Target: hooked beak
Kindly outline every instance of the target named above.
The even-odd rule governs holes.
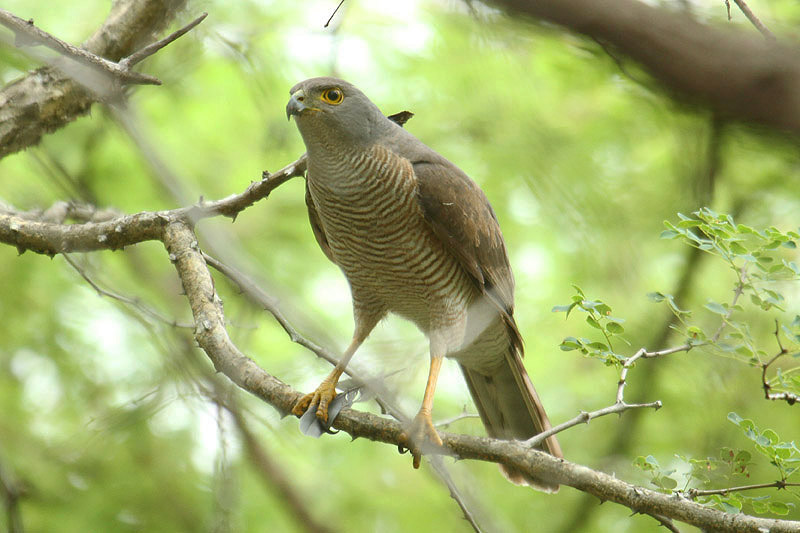
[[[304,91],[301,89],[292,94],[286,108],[287,119],[290,120],[293,115],[297,116],[304,110],[308,109],[304,103],[305,97]]]

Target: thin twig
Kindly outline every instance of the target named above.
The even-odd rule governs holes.
[[[531,447],[537,447],[547,438],[579,424],[587,424],[592,420],[596,418],[612,414],[618,414],[631,409],[651,408],[657,410],[664,406],[660,400],[654,402],[634,404],[628,404],[623,401],[619,401],[611,405],[595,411],[589,412],[582,411],[575,417],[550,429],[532,437],[524,442]]]
[[[465,519],[468,523],[475,533],[481,533],[483,532],[474,515],[470,508],[466,505],[465,500],[454,481],[450,475],[440,455],[429,456],[429,463],[440,480],[448,489],[451,497],[457,504],[461,510]]]
[[[129,69],[138,63],[157,52],[190,31],[204,20],[209,14],[205,12],[188,24],[166,37],[148,45],[125,58],[118,63],[124,69]]]
[[[649,352],[643,347],[633,355],[624,361],[620,375],[616,397],[616,403],[623,403],[623,395],[627,380],[627,375],[629,370],[638,359],[642,358],[646,359],[659,357],[672,354],[691,350],[692,347],[689,343],[675,347],[655,352]]]
[[[733,492],[739,492],[767,488],[785,489],[787,487],[800,487],[800,483],[789,483],[784,480],[774,482],[748,485],[742,486],[717,489],[702,490],[696,489],[690,489],[684,493],[690,498],[694,499],[697,497],[712,495],[726,495]]]
[[[674,523],[672,519],[669,518],[656,513],[648,513],[649,517],[650,516],[659,522],[661,526],[665,528],[673,533],[680,533],[680,531]]]
[[[337,12],[344,2],[344,0],[341,0],[333,12],[324,26],[326,28],[327,28]]]
[[[460,414],[455,416],[435,423],[434,426],[438,428],[446,428],[452,424],[458,421],[465,419],[469,419],[480,418],[480,415],[476,413],[469,413],[465,411]]]
[[[776,393],[771,392],[772,387],[769,383],[766,376],[768,368],[776,361],[789,352],[783,345],[780,338],[780,329],[779,322],[776,318],[775,322],[776,326],[774,333],[779,350],[777,354],[772,357],[769,361],[761,364],[762,370],[761,377],[763,391],[764,389],[765,399],[775,401],[785,401],[790,405],[800,402],[800,397],[796,394],[787,391]]]
[[[776,37],[772,33],[760,20],[752,11],[744,0],[734,0],[734,1],[746,17],[767,40],[771,42],[777,42]],[[728,17],[730,21],[730,7],[727,1],[728,9]]]
[[[105,289],[99,286],[86,272],[83,268],[74,261],[70,255],[65,253],[63,256],[67,262],[100,296],[104,296],[120,302],[134,308],[141,313],[164,323],[172,327],[194,330],[194,324],[182,323],[164,316],[157,311],[145,305],[136,298],[128,297]]]

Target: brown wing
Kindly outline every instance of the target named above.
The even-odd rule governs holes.
[[[328,259],[336,264],[332,252],[314,203],[309,190],[307,181],[306,180],[305,193],[305,201],[308,211],[309,221],[315,237],[320,247]]]
[[[429,161],[415,161],[413,165],[418,184],[418,200],[426,220],[436,235],[470,275],[478,287],[494,304],[500,312],[509,329],[512,344],[522,352],[522,340],[513,318],[514,300],[514,280],[501,231],[495,214],[482,190],[458,168],[445,159]]]

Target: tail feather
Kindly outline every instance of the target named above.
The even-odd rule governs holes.
[[[469,389],[488,434],[494,438],[524,440],[551,428],[548,417],[524,367],[518,350],[510,348],[503,363],[489,375],[460,365]],[[504,475],[515,484],[528,485],[547,492],[557,492],[558,485],[541,481],[526,475],[521,472],[501,466]],[[558,458],[564,457],[555,435],[544,440],[540,449]]]

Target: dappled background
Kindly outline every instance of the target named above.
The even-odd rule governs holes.
[[[577,310],[568,319],[550,309],[570,302],[576,284],[591,298],[602,298],[624,320],[624,339],[613,346],[625,355],[683,344],[685,337],[669,328],[672,313],[647,293],[673,293],[680,308],[694,310],[694,321],[713,333],[721,318],[703,305],[731,300],[736,277],[724,262],[660,237],[665,221],[707,205],[750,226],[797,230],[799,207],[797,142],[775,134],[721,121],[688,103],[675,103],[646,73],[594,42],[546,25],[513,20],[476,2],[418,1],[346,1],[326,29],[325,24],[338,2],[190,2],[175,27],[208,10],[209,16],[200,26],[145,62],[140,69],[164,81],[131,92],[129,113],[122,117],[96,104],[91,114],[44,138],[40,145],[0,160],[0,201],[21,209],[47,208],[58,200],[77,200],[130,213],[168,209],[241,192],[265,170],[276,171],[303,154],[303,142],[284,110],[291,85],[310,76],[337,75],[359,86],[386,114],[413,111],[408,130],[461,167],[483,188],[498,214],[517,281],[517,317],[526,345],[526,365],[554,424],[614,402],[619,370],[558,346],[566,336],[599,338]],[[29,531],[303,531],[309,528],[286,503],[284,490],[258,473],[243,445],[242,428],[216,401],[222,393],[242,411],[249,431],[317,519],[336,531],[467,531],[461,511],[428,467],[412,471],[410,458],[387,446],[336,435],[316,440],[300,435],[296,420],[233,388],[212,391],[204,377],[211,365],[192,340],[191,314],[176,275],[160,243],[144,243],[124,250],[52,258],[0,246],[0,465],[25,488],[20,510]],[[649,487],[649,475],[631,465],[636,456],[652,455],[683,487],[686,464],[675,457],[718,457],[721,448],[752,449],[752,444],[727,417],[731,410],[788,440],[798,439],[798,407],[763,400],[760,369],[747,365],[748,356],[698,350],[640,363],[629,373],[626,400],[663,401],[663,408],[598,419],[558,435],[567,458]],[[236,218],[203,220],[198,226],[201,248],[257,280],[301,334],[339,353],[353,333],[349,291],[343,276],[319,249],[308,226],[302,179],[297,177]],[[445,461],[478,522],[491,531],[562,531],[649,531],[658,523],[619,506],[604,506],[567,487],[554,497],[513,486],[489,463]],[[232,336],[239,348],[269,372],[301,391],[313,390],[330,366],[290,340],[270,315],[250,303],[222,276],[216,278]],[[411,325],[392,317],[377,328],[352,363],[364,376],[379,376],[410,414],[420,405],[427,367],[427,342]],[[4,7],[69,42],[82,42],[102,23],[110,6],[98,0],[10,1]],[[433,420],[455,419],[447,431],[483,434],[479,420],[458,415],[476,412],[456,365],[450,362],[439,384]],[[743,314],[764,354],[776,353],[775,320],[788,325],[799,311],[797,283],[780,284],[784,308],[762,311],[745,300]],[[750,3],[774,33],[793,37],[800,21],[800,8],[790,0]],[[695,2],[690,7],[701,19],[756,32],[738,11],[729,22],[722,2]],[[12,49],[0,48],[0,76],[4,85],[37,66]],[[756,459],[741,484],[775,481],[777,473],[764,461]],[[356,407],[377,411],[373,401]]]

